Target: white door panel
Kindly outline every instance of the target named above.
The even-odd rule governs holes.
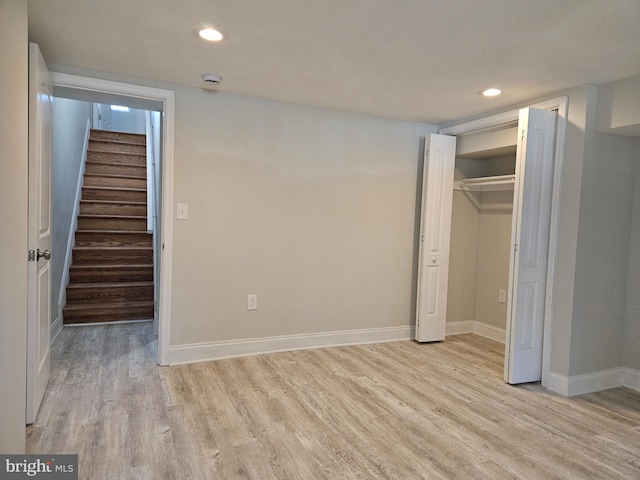
[[[505,380],[509,383],[521,383],[541,380],[543,333],[551,209],[554,163],[556,113],[550,111],[528,108],[520,111],[519,130],[516,164],[516,179],[512,227],[512,259],[510,269],[510,292],[508,309],[505,366]]]
[[[425,152],[422,197],[421,222],[421,240],[420,244],[415,337],[418,342],[444,341],[445,333],[451,221],[456,138],[451,136],[432,134],[425,141]]]
[[[49,259],[51,246],[51,220],[50,205],[52,88],[52,81],[37,44],[30,44],[29,49],[29,219],[28,248],[33,251],[28,268],[28,339],[27,362],[27,423],[32,423],[35,419],[50,376],[50,329],[51,307],[51,272]]]

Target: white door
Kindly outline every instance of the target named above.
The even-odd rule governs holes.
[[[52,82],[44,60],[37,45],[32,43],[29,48],[29,212],[28,243],[29,247],[28,280],[28,334],[27,367],[27,424],[34,422],[50,376],[50,329],[51,307],[51,270],[49,261],[51,246],[51,220],[50,205]]]
[[[505,365],[505,381],[512,384],[541,381],[543,333],[551,209],[554,163],[556,112],[529,108],[520,110],[516,164],[516,182],[514,196],[510,277],[510,292],[508,308]]]
[[[93,122],[94,128],[102,130],[110,130],[111,122],[111,106],[106,104],[94,103],[93,106]]]
[[[432,134],[425,139],[425,152],[423,176],[419,265],[417,293],[416,324],[415,339],[420,342],[442,341],[445,337],[448,278],[453,187],[455,160],[456,138],[451,136]]]

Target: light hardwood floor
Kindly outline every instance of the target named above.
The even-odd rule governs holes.
[[[54,344],[52,377],[35,424],[27,429],[27,453],[79,453],[81,479],[152,479],[156,480],[257,479],[496,479],[511,478],[534,479],[640,479],[640,393],[622,388],[566,400],[536,385],[511,387],[502,382],[503,345],[472,335],[449,336],[445,343],[422,345],[410,341],[280,353],[160,369],[155,363],[156,342],[149,323],[139,324],[65,328]]]

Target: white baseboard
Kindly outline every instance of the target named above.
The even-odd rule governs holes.
[[[565,397],[569,397],[569,386],[568,377],[554,372],[549,371],[547,375],[547,381],[543,386],[549,390],[558,394]]]
[[[577,375],[569,377],[553,372],[549,372],[545,387],[550,390],[561,395],[569,397],[591,393],[624,386],[633,390],[640,391],[640,371],[622,367],[618,367],[587,374]]]
[[[462,321],[450,322],[446,323],[445,332],[445,336],[462,334],[473,333],[475,321],[470,320],[468,321]]]
[[[506,333],[505,329],[498,328],[490,325],[472,320],[464,321],[450,322],[446,324],[446,336],[459,334],[472,333],[505,344]]]
[[[640,392],[640,371],[628,368],[622,368],[624,376],[623,381],[623,386]]]
[[[413,327],[408,326],[331,332],[237,340],[169,346],[169,365],[176,365],[203,362],[228,358],[305,349],[397,341],[410,339],[414,337]]]

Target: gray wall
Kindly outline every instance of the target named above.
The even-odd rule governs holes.
[[[190,220],[174,222],[173,280],[171,345],[201,342],[382,327],[408,326],[413,322],[412,314],[416,187],[419,171],[421,137],[436,129],[429,125],[395,121],[176,86],[176,123],[175,202],[188,202]],[[247,312],[247,294],[258,293],[258,311]]]
[[[75,203],[75,197],[83,152],[84,140],[87,122],[91,117],[91,103],[61,98],[55,98],[53,103],[52,140],[52,253],[52,308],[52,323],[60,313],[59,299],[70,226],[73,219],[72,215]]]
[[[636,140],[632,138],[596,133],[596,115],[597,87],[590,86],[586,120],[586,137],[583,163],[579,215],[579,226],[576,259],[576,272],[571,344],[570,375],[578,375],[621,366],[628,275],[627,270],[630,241],[633,198],[633,190],[636,156]]]
[[[478,239],[478,258],[475,321],[501,329],[506,329],[507,305],[498,301],[498,291],[501,289],[509,292],[509,274],[510,264],[512,213],[507,209],[513,205],[513,195],[509,195],[510,204],[505,206],[507,210],[488,210],[481,212]]]
[[[624,337],[623,360],[623,366],[640,371],[640,139],[635,138],[635,177],[633,203],[633,208],[628,266],[628,276],[626,310]]]
[[[453,195],[449,265],[449,276],[447,298],[447,323],[470,321],[476,320],[476,302],[479,230],[480,224],[480,215],[473,203],[469,200],[468,193],[454,190]]]
[[[0,453],[23,453],[25,449],[26,347],[27,301],[27,247],[28,143],[28,62],[27,3],[22,0],[0,0],[0,86],[0,103],[2,110],[0,121],[0,217],[3,227],[0,231],[0,263],[2,270],[0,279]]]
[[[111,124],[109,130],[114,131],[132,133],[142,134],[146,133],[146,119],[145,110],[134,109],[132,107],[128,112],[124,112],[113,110],[110,113],[110,122]]]

